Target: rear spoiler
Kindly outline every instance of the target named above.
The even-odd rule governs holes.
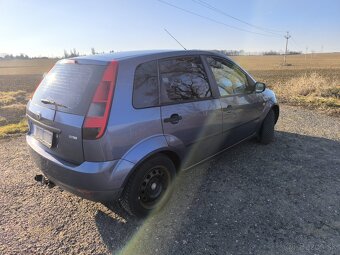
[[[75,59],[70,58],[72,59],[63,59],[58,61],[59,64],[73,64],[90,65],[99,65],[106,66],[111,62],[109,61],[92,60],[90,59],[81,59],[73,58]]]

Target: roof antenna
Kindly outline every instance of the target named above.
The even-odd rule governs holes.
[[[170,36],[185,50],[188,50],[173,36],[165,27],[164,29],[169,35]]]

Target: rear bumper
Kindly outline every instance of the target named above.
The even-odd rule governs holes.
[[[118,199],[123,189],[126,178],[134,166],[134,164],[128,161],[122,159],[118,160],[101,162],[84,162],[80,165],[76,165],[60,159],[52,155],[45,151],[43,146],[35,139],[31,136],[27,134],[26,139],[30,153],[34,161],[47,178],[62,188],[78,196],[94,201],[110,201]]]

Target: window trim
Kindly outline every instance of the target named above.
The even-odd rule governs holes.
[[[206,54],[190,54],[188,55],[180,55],[155,59],[146,61],[139,64],[135,66],[133,73],[132,91],[131,102],[133,108],[137,110],[144,109],[152,108],[171,105],[181,104],[186,103],[190,103],[217,99],[222,97],[220,94],[217,83],[216,84],[215,78],[209,65],[206,58],[208,57],[212,57],[228,61],[228,59],[225,59],[219,56],[210,55]],[[203,67],[208,79],[208,83],[211,93],[210,97],[198,99],[181,101],[182,102],[167,102],[169,103],[162,102],[161,97],[160,64],[159,62],[164,60],[171,59],[175,59],[180,57],[197,57],[201,60]],[[158,88],[158,104],[156,105],[144,107],[136,107],[134,103],[133,97],[134,89],[134,80],[137,68],[141,65],[150,62],[152,62],[155,61],[157,66],[157,72],[158,80],[157,84]],[[247,78],[247,82],[249,82],[247,74],[240,68],[241,72],[245,74]],[[234,95],[228,95],[224,97],[236,96]]]
[[[219,87],[216,81],[216,79],[211,68],[208,63],[207,58],[210,57],[221,61],[222,63],[225,62],[229,63],[236,66],[245,76],[247,83],[248,86],[252,85],[250,81],[249,80],[248,74],[238,65],[236,63],[229,59],[221,57],[221,56],[210,55],[206,54],[208,55],[203,55],[210,73],[211,73],[211,78],[213,79],[213,83],[214,83],[218,91],[219,97],[221,98],[225,98],[235,96],[248,95],[253,94],[255,93],[255,89],[252,91],[246,93],[242,93],[227,95],[222,96],[219,90]]]
[[[188,55],[180,55],[162,58],[157,59],[158,69],[158,77],[159,83],[158,81],[159,87],[159,106],[163,106],[179,104],[186,103],[198,102],[203,101],[215,99],[213,94],[214,90],[213,91],[212,87],[209,74],[206,68],[204,58],[203,60],[202,55],[198,54],[192,54]],[[160,61],[169,60],[179,58],[185,58],[183,57],[188,57],[188,58],[192,57],[196,57],[200,59],[200,60],[202,64],[204,72],[205,71],[207,78],[208,85],[211,93],[212,94],[208,97],[202,98],[200,99],[186,100],[178,102],[174,101],[175,102],[162,102],[161,93],[161,80],[160,65]]]

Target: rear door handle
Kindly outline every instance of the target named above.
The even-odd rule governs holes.
[[[165,118],[164,121],[166,123],[176,124],[179,123],[179,122],[182,118],[183,117],[178,114],[172,114],[169,118]]]
[[[232,106],[230,105],[226,106],[228,107],[222,108],[223,113],[224,112],[230,113],[232,110]]]

